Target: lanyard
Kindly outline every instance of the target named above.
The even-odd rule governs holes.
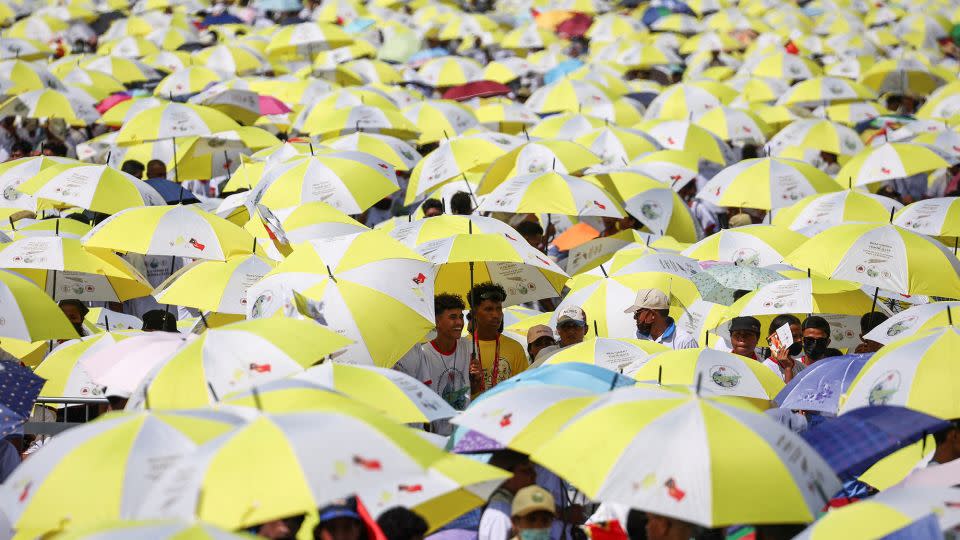
[[[491,387],[496,385],[499,372],[499,360],[500,340],[500,336],[498,333],[495,343],[495,353],[491,369]],[[474,336],[474,342],[476,350],[477,359],[480,364],[481,371],[483,371],[481,349],[479,343],[479,339],[475,333]],[[485,377],[481,378],[481,386],[480,391],[482,392],[486,390]]]

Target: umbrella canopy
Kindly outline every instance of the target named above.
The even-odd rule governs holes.
[[[832,358],[827,362],[817,362],[796,374],[777,395],[774,400],[781,408],[795,410],[816,411],[834,414],[838,414],[841,396],[846,392],[857,375],[870,358],[872,354],[853,354]]]
[[[768,210],[787,207],[804,197],[816,194],[839,191],[840,187],[829,176],[818,169],[804,162],[771,157],[765,158],[746,159],[726,168],[708,181],[699,192],[698,197],[719,206],[739,208],[754,208]]]
[[[652,381],[660,384],[689,386],[696,385],[706,389],[709,395],[725,395],[767,400],[772,399],[783,387],[782,381],[771,370],[752,359],[741,356],[712,349],[683,349],[654,354],[632,377],[640,381]]]

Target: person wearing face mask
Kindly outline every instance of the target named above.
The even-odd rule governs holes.
[[[695,337],[687,332],[677,327],[674,321],[669,315],[669,297],[661,291],[656,289],[642,289],[637,292],[637,296],[633,305],[626,309],[624,313],[632,313],[637,327],[637,339],[648,340],[660,343],[675,350],[681,349],[696,348],[698,345]]]
[[[802,328],[802,341],[805,358],[805,362],[808,366],[830,355],[828,348],[830,341],[830,324],[822,317],[813,315],[808,317],[803,321]]]
[[[551,536],[551,528],[556,518],[556,509],[553,496],[548,491],[537,485],[532,485],[519,490],[514,497],[511,510],[511,517],[514,533],[513,540],[549,540]]]

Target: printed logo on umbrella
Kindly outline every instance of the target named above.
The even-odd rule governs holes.
[[[884,405],[890,402],[893,397],[900,388],[902,383],[899,371],[895,370],[890,370],[879,377],[874,383],[870,389],[868,396],[868,401],[869,405]]]
[[[709,373],[712,381],[719,386],[723,388],[733,388],[738,385],[742,377],[737,370],[729,366],[719,365],[711,368]]]

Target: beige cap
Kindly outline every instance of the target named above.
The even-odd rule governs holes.
[[[554,499],[552,495],[545,489],[537,485],[532,485],[520,489],[515,495],[512,503],[511,516],[515,517],[520,516],[525,516],[534,512],[541,511],[546,511],[555,515],[556,511]]]
[[[543,325],[535,325],[528,329],[527,336],[527,341],[528,345],[543,337],[555,338],[553,330],[549,326]]]
[[[658,310],[669,309],[669,299],[666,294],[659,290],[650,288],[652,289],[642,289],[638,291],[634,304],[625,310],[625,314],[635,312],[641,309],[645,309]]]
[[[563,309],[559,314],[557,321],[557,327],[567,323],[575,323],[580,326],[586,326],[586,315],[583,309],[577,306],[571,306]]]

